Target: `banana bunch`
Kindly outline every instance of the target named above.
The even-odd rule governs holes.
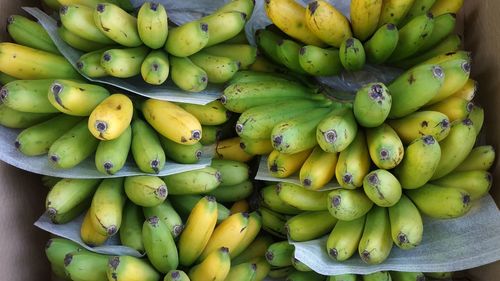
[[[348,274],[331,276],[328,277],[327,281],[353,281],[357,280],[370,281],[388,281],[395,280],[393,281],[416,280],[426,280],[426,278],[431,278],[431,280],[452,280],[453,272],[412,272],[384,271],[380,271],[365,275]]]

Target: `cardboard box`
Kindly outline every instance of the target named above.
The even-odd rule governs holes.
[[[0,280],[18,281],[35,280],[51,280],[50,266],[44,255],[44,246],[50,235],[33,226],[34,221],[44,212],[44,203],[47,190],[41,185],[40,176],[24,172],[0,162]],[[493,145],[497,150],[500,145],[500,131],[497,127],[500,121],[496,109],[500,109],[500,43],[500,0],[487,0],[479,1],[467,0],[459,20],[458,29],[462,32],[466,50],[472,51],[473,57],[472,77],[479,81],[480,89],[477,100],[485,109],[486,114],[484,127],[486,143]],[[0,41],[7,41],[8,37],[5,26],[7,17],[12,14],[25,14],[21,11],[20,6],[37,6],[40,1],[30,0],[12,1],[0,0]],[[500,262],[495,263],[463,272],[461,280],[488,281],[497,280],[500,273]],[[500,182],[500,165],[495,165],[493,170],[494,180],[494,186],[491,191],[498,205],[500,201],[500,190],[496,187]]]

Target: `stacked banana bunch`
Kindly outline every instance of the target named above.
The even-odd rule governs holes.
[[[170,27],[166,9],[162,4],[149,2],[143,4],[136,16],[110,1],[58,1],[63,4],[59,9],[60,23],[58,31],[60,38],[74,48],[86,53],[77,62],[78,69],[88,77],[95,78],[110,76],[121,78],[127,78],[141,75],[144,81],[153,85],[161,85],[171,76],[173,83],[183,90],[191,92],[199,92],[205,89],[208,83],[223,83],[232,77],[240,68],[245,69],[256,60],[256,48],[249,45],[243,30],[253,11],[254,5],[253,0],[234,0],[221,7],[212,14],[176,27]]]
[[[355,71],[362,70],[366,62],[373,64],[386,64],[407,68],[438,55],[458,50],[461,42],[459,36],[454,34],[455,24],[455,14],[462,6],[464,0],[352,0],[350,7],[350,21],[332,5],[323,0],[309,2],[305,8],[294,0],[265,0],[265,8],[268,16],[275,25],[263,30],[258,30],[256,34],[257,43],[265,55],[273,61],[297,73],[318,76],[330,76],[340,74],[342,70]]]

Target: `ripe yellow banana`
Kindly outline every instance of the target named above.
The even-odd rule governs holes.
[[[133,104],[128,96],[121,94],[113,94],[105,99],[96,107],[94,109],[90,115],[88,121],[88,129],[97,139],[104,140],[112,140],[118,138],[130,125],[133,113]]]
[[[318,145],[313,150],[313,151],[308,157],[300,169],[299,177],[300,181],[304,187],[309,188],[315,190],[319,189],[328,183],[331,179],[335,177],[335,170],[337,163],[338,157],[338,153],[331,153],[323,151]]]
[[[475,96],[476,96],[478,88],[478,82],[470,78],[469,78],[465,85],[459,90],[452,95],[452,97],[457,97],[465,99],[469,101],[472,101]]]
[[[199,264],[191,268],[189,272],[189,277],[191,281],[203,281],[207,280],[216,281],[224,281],[230,270],[230,261],[229,250],[225,246],[214,251],[209,255]]]
[[[365,176],[369,171],[371,162],[365,137],[363,130],[358,130],[356,136],[349,146],[344,151],[340,152],[336,167],[335,175],[340,186],[347,189],[353,189],[362,186],[363,180]]]
[[[301,167],[308,157],[312,151],[312,149],[308,149],[294,154],[285,154],[275,150],[269,155],[267,162],[268,169],[272,176],[280,178],[285,178],[291,175],[300,170]]]
[[[377,28],[377,25],[379,21],[383,0],[352,0],[350,7],[350,14],[352,29],[355,37],[364,42],[366,39],[370,38]]]
[[[80,236],[83,242],[88,245],[93,246],[99,246],[103,244],[107,241],[108,237],[107,235],[100,234],[93,225],[92,221],[91,220],[91,213],[89,209],[86,214],[82,223],[80,230]]]
[[[379,27],[385,24],[390,23],[397,25],[401,22],[400,21],[404,19],[406,15],[409,11],[413,4],[414,0],[383,0],[382,8],[380,18],[378,25]]]
[[[243,237],[241,241],[237,245],[237,246],[232,249],[231,254],[232,257],[237,257],[249,247],[253,242],[257,236],[260,232],[262,225],[262,219],[261,215],[257,212],[253,212],[249,214],[247,228]]]
[[[324,42],[330,45],[338,48],[344,40],[352,36],[352,34],[349,22],[346,17],[333,6],[326,1],[322,0],[317,0],[308,4],[305,15],[305,19],[307,26],[311,32]]]
[[[437,17],[438,16],[447,13],[458,13],[458,12],[463,5],[464,1],[465,0],[437,0],[431,8],[430,11],[433,15]]]
[[[112,236],[116,234],[120,228],[122,219],[123,208],[126,201],[126,197],[123,185],[124,178],[109,178],[102,181],[98,187],[93,197],[90,209],[89,208],[91,222],[97,232],[102,235]]]
[[[242,162],[246,162],[252,159],[255,156],[252,154],[250,154],[243,150],[240,145],[241,139],[240,137],[235,137],[233,138],[226,139],[218,142],[216,146],[216,152],[214,156],[215,158],[220,159],[230,160]]]

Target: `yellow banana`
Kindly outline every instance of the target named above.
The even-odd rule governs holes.
[[[474,104],[465,99],[458,97],[449,97],[429,106],[423,109],[429,111],[435,111],[440,112],[444,114],[449,118],[450,122],[457,120],[462,120],[466,118],[474,108]]]
[[[137,47],[143,44],[139,35],[137,24],[137,18],[131,15],[118,6],[110,3],[99,3],[96,7],[93,12],[94,21],[99,30],[110,39],[119,44],[128,47]],[[157,32],[156,36],[160,36]]]
[[[308,157],[312,151],[312,149],[308,149],[294,154],[285,154],[275,150],[270,154],[267,161],[267,165],[270,172],[272,176],[280,178],[285,178],[291,175],[300,170],[301,167]]]
[[[383,262],[390,254],[393,244],[391,233],[390,219],[386,208],[375,206],[367,215],[364,229],[358,248],[359,255],[364,262],[368,264],[378,264]]]
[[[182,103],[177,104],[185,110],[197,118],[202,125],[220,125],[228,121],[231,113],[228,111],[220,101],[216,100],[205,105],[201,105]]]
[[[157,281],[161,278],[159,274],[145,259],[141,259],[130,256],[111,256],[108,261],[108,267],[107,274],[108,280],[133,281],[137,280],[146,281]]]
[[[378,23],[378,27],[383,25],[389,23],[395,24],[397,26],[401,20],[403,20],[409,11],[413,4],[414,0],[383,0],[382,8],[379,22]]]
[[[249,154],[256,155],[265,155],[271,153],[274,149],[272,145],[272,143],[270,139],[259,139],[241,138],[240,141],[240,146],[243,150]]]
[[[307,241],[319,238],[331,231],[338,220],[329,213],[326,209],[325,211],[308,212],[304,212],[293,217],[288,220],[285,225],[289,239],[296,241]]]
[[[430,11],[435,17],[447,13],[458,13],[458,12],[461,8],[463,6],[464,0],[437,0],[431,8]]]
[[[350,14],[352,29],[355,37],[362,41],[364,41],[371,37],[372,34],[376,31],[380,16],[382,5],[383,0],[352,0],[350,7]]]
[[[366,131],[368,148],[372,160],[376,166],[382,169],[391,169],[397,166],[402,161],[404,154],[404,150],[402,142],[395,130],[385,123],[377,128],[371,128]]]
[[[110,178],[102,181],[98,187],[93,197],[90,209],[89,208],[91,222],[95,229],[102,235],[112,236],[117,233],[121,225],[123,208],[126,200],[126,197],[123,185],[124,178]]]
[[[470,78],[469,78],[465,85],[459,90],[450,96],[453,97],[457,97],[465,99],[471,102],[476,95],[478,88],[478,82]]]
[[[246,262],[250,262],[257,258],[263,258],[266,252],[268,247],[274,242],[273,238],[267,234],[261,234],[255,238],[253,242],[241,253],[235,257],[231,261],[231,265],[235,265]]]
[[[133,104],[129,97],[122,94],[113,94],[104,100],[93,110],[88,119],[88,126],[89,130],[97,139],[104,140],[112,140],[118,138],[130,125],[133,113]]]
[[[486,145],[480,146],[474,148],[469,154],[466,158],[458,167],[453,170],[455,172],[465,171],[480,170],[489,170],[492,166],[494,162],[495,158],[495,149],[490,145]]]
[[[232,257],[237,257],[249,247],[253,242],[257,236],[260,232],[262,225],[262,219],[261,215],[257,212],[253,212],[249,214],[247,228],[244,235],[242,239],[238,245],[232,249],[231,254]]]
[[[331,153],[323,151],[318,145],[313,150],[313,151],[308,157],[300,169],[299,178],[303,186],[310,189],[315,190],[319,189],[328,183],[331,179],[335,177],[335,170],[337,163],[338,157],[338,153]]]
[[[434,111],[418,111],[399,119],[389,120],[387,122],[397,133],[403,143],[407,144],[420,137],[427,135],[433,136],[438,142],[446,138],[449,134],[451,125],[448,117],[442,113]]]
[[[490,190],[493,179],[491,173],[486,171],[479,170],[475,171],[454,172],[431,183],[441,186],[448,187],[459,188],[464,190],[470,194],[470,199],[475,200],[480,198],[486,195]]]
[[[243,150],[240,145],[241,139],[240,137],[234,137],[236,138],[231,138],[220,141],[217,143],[216,148],[215,158],[220,159],[230,160],[242,162],[246,162],[252,159],[255,155],[250,154]]]
[[[301,186],[290,183],[280,182],[277,186],[277,192],[280,199],[287,204],[296,208],[303,211],[322,211],[327,210],[327,200],[329,191],[315,191],[306,189]]]
[[[99,246],[103,244],[107,241],[108,237],[107,235],[100,234],[93,225],[93,224],[91,220],[91,213],[89,209],[86,214],[82,223],[80,230],[80,236],[83,242],[91,246]]]
[[[337,261],[343,261],[349,259],[356,251],[358,247],[363,231],[365,223],[366,215],[359,218],[351,221],[345,221],[339,220],[334,227],[328,238],[326,245],[327,252],[330,257]]]
[[[222,247],[212,252],[199,264],[191,268],[189,272],[189,277],[191,281],[203,281],[207,280],[216,281],[224,281],[230,270],[230,260],[229,251],[226,247]]]
[[[90,7],[86,6],[72,3],[67,5],[62,6],[59,12],[60,19],[64,27],[72,33],[77,35],[84,39],[103,44],[112,44],[115,43],[99,30],[99,27],[95,24],[93,16],[93,10],[96,6]]]
[[[281,214],[294,215],[303,211],[287,203],[280,198],[278,193],[279,193],[281,187],[278,187],[278,185],[268,185],[270,186],[263,187],[260,191],[261,205]],[[297,187],[303,189],[303,188],[299,186]]]
[[[53,106],[65,114],[77,116],[89,116],[94,109],[105,99],[110,95],[107,89],[97,85],[80,83],[69,80],[64,80],[60,79],[53,82],[48,91],[48,99]]]
[[[365,176],[369,171],[371,162],[366,141],[364,132],[362,130],[358,130],[356,136],[349,146],[344,150],[340,152],[336,166],[335,175],[340,186],[347,189],[353,189],[362,186],[363,180]]]
[[[307,26],[311,32],[327,44],[338,48],[344,40],[352,36],[352,34],[349,22],[346,17],[333,6],[326,1],[322,0],[317,0],[308,4],[305,15],[305,19]]]
[[[146,2],[141,7],[138,13],[137,18],[138,33],[141,40],[144,44],[153,49],[158,49],[164,46],[167,39],[168,33],[168,17],[167,12],[164,6],[160,3]]]

